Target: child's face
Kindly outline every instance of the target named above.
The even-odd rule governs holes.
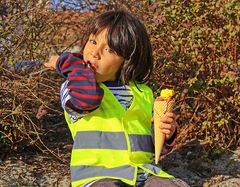
[[[116,75],[118,71],[124,60],[124,58],[120,56],[119,56],[111,49],[109,47],[107,43],[107,29],[105,29],[96,35],[91,34],[84,48],[83,53],[83,58],[85,62],[89,62],[96,70],[96,74],[95,74],[97,82],[101,82],[114,80],[116,79]]]

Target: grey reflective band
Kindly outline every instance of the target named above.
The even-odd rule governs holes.
[[[126,150],[128,149],[126,140],[125,135],[123,132],[112,132],[94,131],[78,131],[74,139],[74,142],[73,149],[105,149],[122,150]]]
[[[156,174],[158,174],[161,170],[159,167],[152,164],[143,164],[142,166],[145,168],[150,170]]]
[[[103,149],[122,150],[126,150],[128,149],[126,140],[125,135],[123,132],[113,132],[93,131],[78,131],[74,139],[74,142],[73,149]],[[151,135],[131,134],[129,136],[131,148],[131,152],[141,151],[154,153],[154,149]]]
[[[88,178],[97,177],[106,177],[106,176],[110,177],[114,177],[127,179],[132,181],[134,178],[134,172],[135,168],[129,165],[124,165],[126,166],[122,166],[113,168],[108,168],[97,166],[71,166],[71,182],[72,182]]]
[[[129,135],[131,147],[131,151],[140,151],[149,152],[153,153],[154,151],[153,143],[152,140],[152,136],[150,135],[133,134],[132,134]]]

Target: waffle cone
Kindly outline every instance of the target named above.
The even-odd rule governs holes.
[[[159,128],[161,124],[160,119],[164,116],[166,112],[170,112],[173,110],[174,104],[174,100],[165,99],[159,98],[157,98],[154,103],[154,130],[155,148],[155,164],[157,164],[159,160],[163,145],[164,145],[165,140],[165,136],[161,131],[160,133],[160,128]]]

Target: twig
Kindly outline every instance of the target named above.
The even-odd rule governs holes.
[[[44,68],[40,70],[39,71],[30,73],[29,75],[32,76],[45,72],[51,69],[49,68]]]
[[[47,108],[55,112],[59,112],[58,113],[60,112],[56,110],[51,108],[45,104],[42,100],[33,93],[32,90],[25,86],[29,91],[29,93],[30,91],[32,95],[39,101],[41,102],[39,103],[41,103]]]

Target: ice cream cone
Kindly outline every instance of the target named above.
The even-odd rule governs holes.
[[[172,90],[172,94],[168,95],[165,97],[161,96],[157,98],[156,99],[154,103],[154,130],[155,148],[155,164],[157,164],[159,160],[163,145],[164,145],[165,140],[165,136],[161,131],[160,133],[160,128],[159,128],[161,123],[160,120],[165,114],[166,112],[170,112],[173,110],[174,104],[174,100],[171,98],[173,94],[173,92]]]

